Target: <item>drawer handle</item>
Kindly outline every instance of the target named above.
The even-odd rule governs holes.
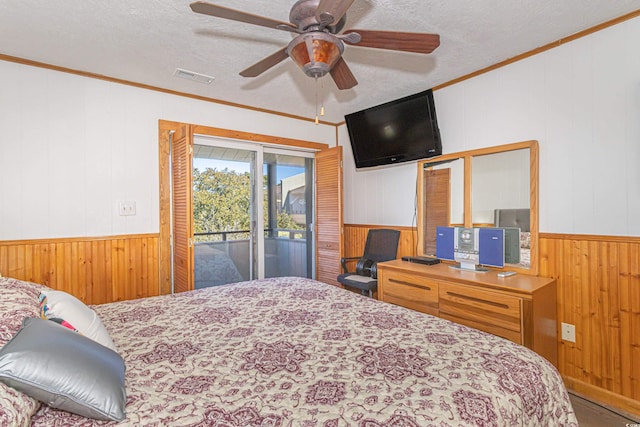
[[[484,304],[490,305],[501,308],[506,309],[510,309],[509,305],[492,301],[490,301],[466,295],[456,293],[447,291],[447,295],[454,297],[471,301],[478,302]]]
[[[404,285],[416,288],[423,289],[424,289],[430,292],[431,288],[427,286],[421,286],[408,282],[390,278],[389,281],[390,282]]]

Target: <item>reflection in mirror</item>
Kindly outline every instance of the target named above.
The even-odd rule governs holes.
[[[422,200],[424,204],[421,209],[423,214],[421,219],[424,229],[422,244],[422,254],[429,256],[436,256],[436,227],[443,226],[460,225],[464,224],[464,159],[459,158],[440,163],[436,161],[432,162],[425,162],[423,169],[423,189]]]
[[[509,250],[504,268],[512,271],[534,275],[538,275],[538,142],[532,140],[447,154],[418,162],[417,226],[418,244],[415,249],[418,255],[433,256],[435,252],[436,226],[488,227],[499,226],[505,229],[505,237]],[[441,174],[444,178],[444,183],[437,179]]]
[[[530,267],[530,168],[530,150],[526,148],[483,155],[473,156],[471,165],[472,173],[472,222],[474,227],[505,227],[505,261],[523,268]]]

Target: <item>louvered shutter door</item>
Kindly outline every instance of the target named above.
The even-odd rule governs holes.
[[[173,264],[174,292],[183,292],[193,289],[193,248],[191,243],[193,238],[192,173],[192,138],[190,126],[182,126],[174,136],[172,147],[172,175],[173,197]]]
[[[343,221],[342,199],[343,195],[342,162],[342,147],[338,146],[316,153],[316,240],[317,244],[316,257],[316,278],[320,281],[338,286],[337,277],[340,273],[340,260],[343,250],[343,239],[342,235]]]

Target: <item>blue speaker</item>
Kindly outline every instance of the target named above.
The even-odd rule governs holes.
[[[447,260],[454,260],[454,227],[449,227],[437,226],[436,229],[436,257],[440,259]]]
[[[503,228],[479,228],[479,263],[483,265],[499,267],[504,267],[505,255],[504,238],[505,232]]]

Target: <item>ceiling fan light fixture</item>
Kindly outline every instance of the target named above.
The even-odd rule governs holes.
[[[307,76],[316,78],[321,77],[328,73],[340,58],[344,50],[344,45],[340,39],[333,35],[322,31],[316,31],[299,35],[292,40],[287,49],[287,53],[293,60],[304,72]]]

